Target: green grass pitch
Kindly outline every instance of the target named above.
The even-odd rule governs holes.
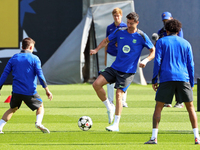
[[[109,132],[105,130],[105,127],[109,126],[106,109],[102,102],[98,98],[91,84],[75,84],[73,85],[49,85],[49,88],[54,96],[53,100],[49,101],[46,96],[44,91],[40,85],[38,87],[38,92],[44,101],[45,113],[43,121],[43,125],[47,127],[51,132],[50,134],[44,134],[35,128],[35,111],[33,112],[23,103],[20,109],[16,112],[8,123],[4,127],[4,134],[0,134],[0,149],[4,149],[8,150],[12,149],[27,150],[38,149],[42,150],[51,149],[65,149],[70,150],[84,149],[99,150],[103,149],[116,150],[126,149],[143,150],[159,150],[163,149],[170,150],[190,150],[200,149],[200,146],[194,144],[194,138],[191,125],[189,119],[186,108],[164,108],[162,114],[161,121],[159,126],[158,141],[158,145],[144,145],[144,142],[150,140],[152,128],[152,116],[155,105],[154,97],[155,93],[150,85],[145,86],[133,84],[129,87],[127,98],[128,108],[123,108],[120,124],[120,132]],[[11,85],[4,85],[1,91],[0,102],[0,118],[9,107],[9,104],[4,102],[11,92]],[[92,117],[93,125],[89,131],[81,131],[77,124],[79,118],[85,115]],[[195,85],[194,92],[194,101],[195,109],[197,109],[197,93]],[[200,113],[197,111],[198,119],[200,121]],[[173,106],[175,103],[173,100]]]

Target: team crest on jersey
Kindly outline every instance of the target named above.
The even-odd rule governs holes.
[[[129,45],[124,45],[124,47],[122,49],[124,53],[129,53],[130,52],[130,48]]]
[[[134,38],[132,42],[135,43],[138,41],[135,39]]]

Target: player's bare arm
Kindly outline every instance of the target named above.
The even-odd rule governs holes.
[[[107,63],[107,49],[108,45],[106,45],[105,48],[105,55],[104,64],[106,67]]]
[[[152,60],[153,58],[154,60],[155,54],[155,47],[154,47],[150,49],[149,48],[150,53],[149,56],[140,62],[139,67],[144,68],[148,62]]]
[[[110,42],[109,41],[108,37],[106,38],[98,45],[96,49],[92,50],[90,50],[90,55],[96,54],[100,49],[106,46],[108,46],[106,45]]]

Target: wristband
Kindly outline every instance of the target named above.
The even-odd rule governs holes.
[[[150,61],[148,60],[150,59],[146,58],[140,62],[145,65]]]

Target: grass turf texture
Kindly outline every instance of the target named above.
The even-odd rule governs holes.
[[[35,112],[33,112],[23,103],[20,109],[14,114],[12,118],[4,127],[4,134],[0,134],[0,149],[36,149],[92,149],[141,149],[146,149],[150,150],[159,149],[172,149],[190,150],[200,149],[199,145],[194,145],[194,138],[186,108],[163,108],[161,120],[159,127],[158,140],[158,145],[144,145],[144,142],[150,140],[152,128],[152,116],[155,105],[154,97],[155,93],[151,87],[151,85],[144,86],[133,84],[129,87],[127,99],[128,108],[123,108],[122,116],[120,122],[120,132],[109,132],[105,130],[105,127],[109,126],[107,116],[106,109],[102,102],[97,97],[95,92],[90,84],[77,84],[73,85],[50,85],[49,87],[55,98],[51,101],[48,100],[43,89],[38,85],[38,92],[44,101],[45,113],[43,121],[43,125],[47,127],[51,132],[50,134],[44,134],[37,129],[36,129],[34,124],[36,119]],[[9,104],[3,103],[11,92],[11,86],[5,85],[1,91],[0,117],[9,108]],[[93,125],[89,131],[81,131],[77,124],[79,118],[85,115],[92,117]],[[194,91],[194,104],[196,110],[197,104],[196,85]],[[197,111],[198,119],[200,121],[200,113]],[[173,107],[175,103],[173,100]]]

